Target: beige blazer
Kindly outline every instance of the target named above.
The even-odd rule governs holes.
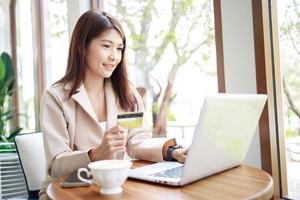
[[[76,169],[85,166],[91,162],[87,152],[101,143],[104,133],[97,120],[96,114],[93,109],[86,91],[83,84],[78,88],[76,93],[68,100],[68,95],[71,88],[71,84],[56,84],[45,91],[42,98],[41,111],[41,122],[45,147],[47,171],[51,177],[55,177],[67,174]],[[164,144],[168,139],[164,138],[151,138],[152,134],[147,124],[146,118],[144,116],[142,128],[128,129],[126,151],[130,157],[140,159],[158,162],[163,160],[162,155],[162,148]],[[117,105],[116,97],[115,97],[110,80],[105,80],[105,87],[107,118],[107,129],[116,125],[117,114],[123,111]],[[138,101],[138,105],[136,107],[136,111],[144,111],[144,107],[141,98],[136,90],[133,87],[133,91]],[[121,160],[123,155],[118,155]]]

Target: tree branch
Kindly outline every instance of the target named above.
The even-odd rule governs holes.
[[[299,110],[294,103],[293,99],[292,98],[289,90],[288,90],[284,77],[283,79],[283,90],[285,94],[288,101],[289,107],[292,111],[293,112],[294,112],[296,116],[300,119],[300,112]]]
[[[293,31],[287,31],[288,37],[291,41],[294,49],[297,53],[299,56],[300,54],[300,50],[298,50],[296,42],[294,38],[291,33]],[[291,21],[287,19],[287,23],[289,27],[294,27],[295,26]]]
[[[129,34],[133,35],[137,35],[135,28],[135,27],[132,23],[128,18],[129,14],[126,9],[126,8],[122,3],[122,1],[117,1],[117,4],[115,5],[117,12],[117,13],[121,13],[122,17],[123,15],[123,20],[127,25],[127,26],[129,29],[131,33]]]
[[[172,11],[170,25],[168,30],[166,34],[162,39],[162,41],[158,48],[156,50],[153,57],[154,58],[151,63],[152,66],[156,66],[159,61],[165,50],[170,42],[174,40],[174,38],[175,30],[180,18],[176,13],[177,13],[176,10],[175,1],[173,0],[172,3]]]
[[[182,49],[188,48],[186,47],[188,46],[190,41],[190,37],[191,33],[195,26],[199,23],[199,18],[200,20],[203,14],[203,10],[204,11],[206,7],[209,2],[210,1],[206,1],[203,5],[198,13],[200,14],[196,16],[195,16],[193,21],[192,22],[192,23],[187,32],[188,36],[187,34],[187,38],[185,43],[182,47]],[[207,20],[210,20],[210,18],[207,18]]]
[[[299,56],[300,54],[300,50],[296,47],[298,46],[296,40],[292,35],[292,31],[289,31],[287,32],[290,39],[292,43],[293,47],[297,53]],[[298,17],[299,15],[299,11],[298,6],[299,6],[295,0],[293,0],[293,6],[290,7],[294,8],[294,12],[295,12],[297,17],[300,18]],[[299,32],[299,30],[297,30],[297,24],[295,24],[291,21],[293,20],[287,20],[289,19],[288,16],[286,16],[288,25],[290,26],[288,27],[294,27],[296,32]],[[289,15],[289,12],[287,12],[286,15]],[[298,23],[300,22],[295,22]]]

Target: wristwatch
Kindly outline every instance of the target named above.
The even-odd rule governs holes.
[[[177,161],[174,157],[173,159],[172,153],[175,149],[184,148],[180,145],[176,145],[174,146],[169,146],[167,152],[167,161]]]

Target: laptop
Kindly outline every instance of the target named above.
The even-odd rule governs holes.
[[[193,139],[188,151],[187,158],[184,164],[176,162],[161,162],[130,170],[129,174],[129,178],[142,180],[176,186],[182,186],[206,177],[240,165],[243,162],[253,137],[266,100],[268,96],[261,94],[215,94],[206,97],[202,106],[199,119],[194,132]]]

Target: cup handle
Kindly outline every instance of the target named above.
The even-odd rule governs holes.
[[[79,168],[77,171],[77,175],[78,179],[89,184],[92,184],[93,183],[93,179],[86,179],[82,177],[81,178],[81,173],[83,172],[87,174],[88,177],[92,176],[91,175],[91,173],[88,169],[84,168]]]

